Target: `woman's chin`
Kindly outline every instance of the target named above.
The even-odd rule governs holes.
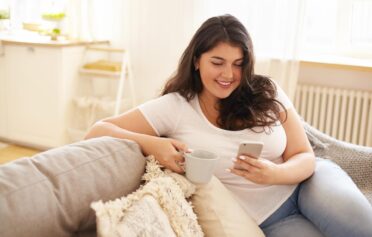
[[[218,93],[216,96],[218,99],[225,99],[231,95],[233,91],[229,91],[229,92]]]

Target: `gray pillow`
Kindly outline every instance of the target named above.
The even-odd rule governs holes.
[[[0,166],[0,237],[45,236],[71,236],[81,232],[91,232],[95,227],[95,213],[90,207],[91,202],[101,200],[106,201],[126,195],[138,188],[145,168],[145,159],[140,150],[138,144],[131,141],[107,137],[100,137],[53,149],[36,155],[31,158],[23,158]]]

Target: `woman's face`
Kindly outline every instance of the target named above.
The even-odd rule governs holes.
[[[200,96],[207,97],[214,100],[226,98],[239,86],[241,80],[243,59],[243,52],[241,48],[227,43],[222,42],[210,50],[202,54],[195,64],[195,67],[199,69],[201,80],[203,85],[203,89]]]

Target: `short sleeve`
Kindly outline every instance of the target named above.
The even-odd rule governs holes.
[[[275,83],[277,90],[277,94],[276,99],[280,102],[282,103],[286,110],[290,109],[290,108],[294,107],[290,99],[289,98],[280,86],[274,80],[273,82]],[[283,110],[283,109],[281,106],[280,109],[281,113]]]
[[[182,113],[183,104],[187,101],[181,96],[177,93],[171,93],[151,100],[139,106],[138,108],[152,127],[158,136],[166,136],[170,134],[174,131],[177,126],[179,120]]]

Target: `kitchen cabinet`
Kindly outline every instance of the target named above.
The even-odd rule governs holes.
[[[71,99],[79,68],[86,44],[52,44],[22,43],[10,41],[3,41],[2,46],[2,53],[0,57],[0,138],[36,147],[47,148],[59,146],[69,142],[67,131],[69,121],[71,117]]]

